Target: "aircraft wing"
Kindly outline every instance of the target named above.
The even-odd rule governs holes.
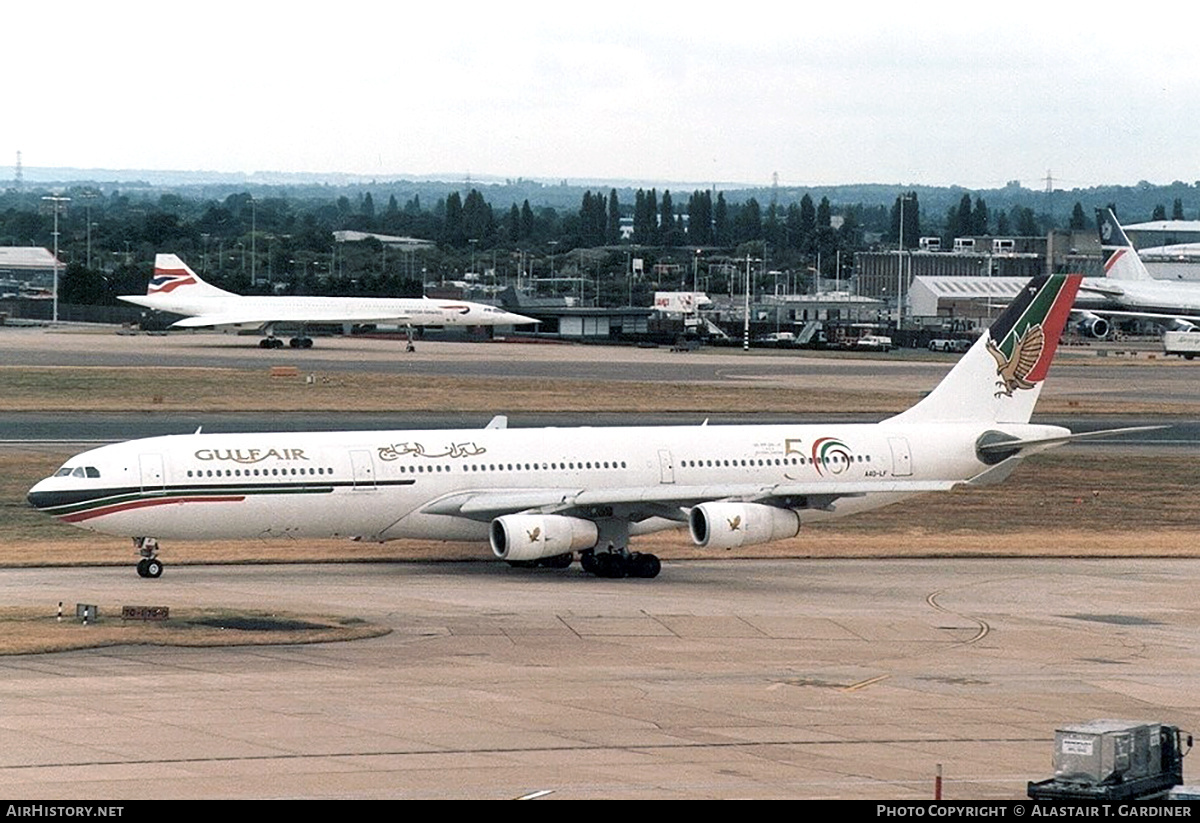
[[[235,326],[262,326],[275,323],[340,323],[409,322],[411,314],[403,313],[381,315],[378,311],[345,309],[322,311],[307,310],[282,306],[269,311],[257,310],[243,310],[196,315],[173,323],[172,327],[189,328]]]
[[[1181,320],[1200,323],[1200,314],[1131,311],[1087,308],[1085,311],[1092,314],[1105,317],[1114,317],[1135,318],[1155,320]]]
[[[775,502],[789,507],[827,509],[837,498],[873,494],[912,493],[948,490],[964,481],[918,481],[897,479],[841,482],[790,482],[772,485],[752,484],[735,484],[700,486],[665,484],[655,486],[592,490],[576,488],[464,492],[442,498],[422,508],[423,513],[457,516],[477,520],[490,520],[498,516],[523,512],[562,513],[574,510],[592,510],[598,507],[623,507],[633,510],[645,510],[645,516],[671,516],[671,511],[713,501],[735,500],[768,504]],[[685,520],[681,513],[674,519]]]

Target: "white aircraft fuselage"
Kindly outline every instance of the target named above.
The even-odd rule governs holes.
[[[888,505],[914,493],[947,489],[990,468],[975,448],[984,431],[998,431],[1019,440],[1060,437],[1070,432],[1050,425],[882,424],[494,429],[183,435],[157,437],[100,447],[72,458],[69,473],[44,479],[30,491],[30,501],[64,521],[105,534],[180,539],[233,539],[250,535],[318,538],[483,540],[494,516],[514,511],[577,512],[609,507],[613,517],[628,519],[632,534],[682,527],[688,523],[683,508],[720,498],[829,498],[831,503],[802,510],[799,521],[816,522]],[[93,468],[96,478],[72,476],[78,467]]]
[[[326,322],[383,323],[417,326],[465,326],[516,325],[532,323],[532,319],[495,307],[468,301],[425,298],[370,298],[303,296],[229,296],[211,295],[179,295],[122,296],[122,300],[153,309],[188,316],[174,324],[178,329],[209,326],[225,328],[259,328],[268,323],[287,323],[296,324]]]

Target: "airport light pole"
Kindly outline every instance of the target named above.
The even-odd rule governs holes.
[[[59,213],[61,204],[70,202],[70,197],[54,196],[43,196],[41,200],[53,203],[54,217],[54,227],[53,231],[54,243],[53,255],[54,259],[53,268],[54,272],[53,281],[53,323],[58,323],[58,298],[59,276]]]
[[[95,191],[89,189],[80,196],[84,201],[87,221],[86,246],[86,267],[90,271],[92,267],[92,229],[93,225],[90,216],[90,209],[93,201],[99,196]]]
[[[256,202],[252,196],[250,200],[252,208],[252,230],[251,239],[252,243],[251,254],[251,287],[256,286]]]
[[[903,272],[904,254],[904,204],[909,199],[908,195],[900,195],[899,200],[899,236],[898,259],[897,300],[897,331],[902,327]]]
[[[752,258],[747,253],[746,262],[746,271],[744,305],[743,344],[743,351],[749,351],[750,318],[750,307],[751,305],[750,294],[752,288],[751,269]],[[753,262],[762,262],[757,259],[753,259]]]

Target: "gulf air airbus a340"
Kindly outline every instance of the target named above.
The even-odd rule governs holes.
[[[284,342],[273,334],[276,325],[299,326],[302,332],[289,340],[292,348],[310,348],[313,341],[302,330],[308,323],[394,323],[410,327],[441,326],[489,326],[534,324],[536,320],[495,307],[461,300],[437,300],[426,298],[368,298],[301,296],[243,296],[220,289],[204,281],[176,255],[157,254],[153,277],[144,296],[119,296],[121,300],[152,309],[186,316],[172,324],[173,328],[204,328],[263,329],[267,334],[260,343],[261,348],[281,348]]]
[[[911,409],[876,424],[830,424],[507,429],[501,417],[484,429],[299,433],[194,434],[157,437],[104,446],[75,456],[28,492],[31,505],[65,522],[100,533],[133,538],[142,556],[137,570],[144,577],[160,576],[159,540],[294,538],[489,540],[495,556],[509,562],[567,566],[578,552],[584,570],[603,576],[655,577],[661,568],[657,556],[630,550],[632,536],[686,526],[695,545],[718,550],[795,537],[804,523],[843,517],[924,493],[1000,482],[1028,455],[1077,438],[1115,432],[1074,435],[1063,427],[1030,424],[1030,417],[1079,286],[1078,276],[1035,277],[931,393]]]

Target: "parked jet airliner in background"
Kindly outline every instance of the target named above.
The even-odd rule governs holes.
[[[838,518],[897,502],[917,493],[1000,482],[1025,456],[1080,437],[1100,436],[1114,431],[1074,435],[1063,427],[1030,424],[1030,417],[1080,284],[1078,275],[1034,278],[931,393],[907,411],[876,424],[829,424],[508,429],[500,416],[484,429],[299,433],[194,434],[147,438],[81,452],[28,492],[29,503],[59,520],[104,534],[132,537],[142,555],[138,573],[151,578],[161,574],[158,540],[343,537],[376,541],[404,538],[489,541],[496,557],[510,562],[568,566],[578,551],[584,570],[603,576],[656,577],[661,566],[656,556],[629,550],[631,536],[686,526],[696,546],[727,549],[794,537],[804,523]]]
[[[284,343],[273,334],[275,324],[300,325],[315,323],[395,323],[411,327],[434,326],[486,326],[534,324],[536,320],[495,307],[466,301],[422,298],[361,298],[305,296],[242,296],[214,287],[203,280],[175,254],[157,254],[155,270],[145,296],[119,296],[121,300],[152,309],[187,316],[172,324],[172,328],[236,328],[265,329],[268,335],[259,343],[262,348],[280,348]],[[289,341],[293,348],[310,348],[313,340],[302,333]]]
[[[1200,326],[1200,284],[1161,280],[1153,278],[1110,209],[1098,209],[1096,214],[1104,260],[1105,278],[1087,278],[1081,286],[1076,311],[1082,329],[1096,337],[1104,338],[1109,330],[1108,317],[1152,320],[1178,331],[1190,331]]]

